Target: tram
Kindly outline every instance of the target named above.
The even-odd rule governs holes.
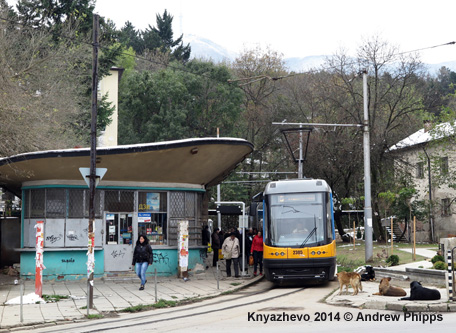
[[[267,280],[280,284],[286,280],[295,282],[300,281],[307,283],[321,283],[329,280],[333,280],[336,272],[336,248],[332,193],[331,189],[326,181],[318,179],[296,179],[277,181],[268,183],[263,194],[263,221],[264,241],[263,260],[265,276]]]

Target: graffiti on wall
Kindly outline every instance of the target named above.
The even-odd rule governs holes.
[[[111,252],[111,256],[115,259],[120,258],[124,258],[124,257],[126,253],[121,250],[114,250]]]
[[[154,263],[163,264],[169,265],[169,258],[167,253],[164,254],[164,255],[160,252],[156,252],[156,250],[153,254],[153,259]]]
[[[73,263],[76,261],[72,258],[68,258],[70,259],[61,259],[61,262],[64,263]]]
[[[61,235],[55,236],[56,235],[51,235],[46,237],[46,241],[51,243],[52,244],[56,243],[57,242],[62,238]]]

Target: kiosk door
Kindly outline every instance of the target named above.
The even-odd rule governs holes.
[[[105,213],[105,231],[104,250],[105,272],[116,271],[127,271],[131,269],[131,265],[134,247],[133,242],[133,213]]]

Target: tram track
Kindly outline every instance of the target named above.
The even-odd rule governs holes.
[[[232,295],[224,295],[208,300],[204,300],[196,304],[179,306],[179,307],[147,311],[143,313],[129,314],[121,314],[122,318],[112,318],[81,322],[82,323],[71,323],[56,327],[47,327],[42,329],[38,329],[37,332],[76,332],[81,333],[104,332],[123,329],[127,328],[131,329],[157,323],[176,320],[184,320],[191,317],[206,315],[265,302],[284,297],[300,292],[307,288],[293,288],[293,290],[286,292],[280,288],[269,287],[264,290],[256,290],[253,286],[245,289],[255,289],[240,296],[230,297]]]

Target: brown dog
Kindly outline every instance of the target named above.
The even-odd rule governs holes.
[[[395,287],[390,285],[389,282],[391,280],[391,276],[386,278],[382,278],[379,285],[379,292],[377,293],[372,294],[374,295],[389,296],[405,296],[406,294],[405,290],[399,287]]]
[[[343,294],[342,293],[343,286],[346,286],[346,291],[348,294],[348,288],[350,284],[355,292],[351,295],[357,295],[359,290],[363,291],[362,290],[361,278],[360,274],[359,274],[355,272],[340,272],[335,275],[337,275],[340,286],[340,290],[339,295]]]

